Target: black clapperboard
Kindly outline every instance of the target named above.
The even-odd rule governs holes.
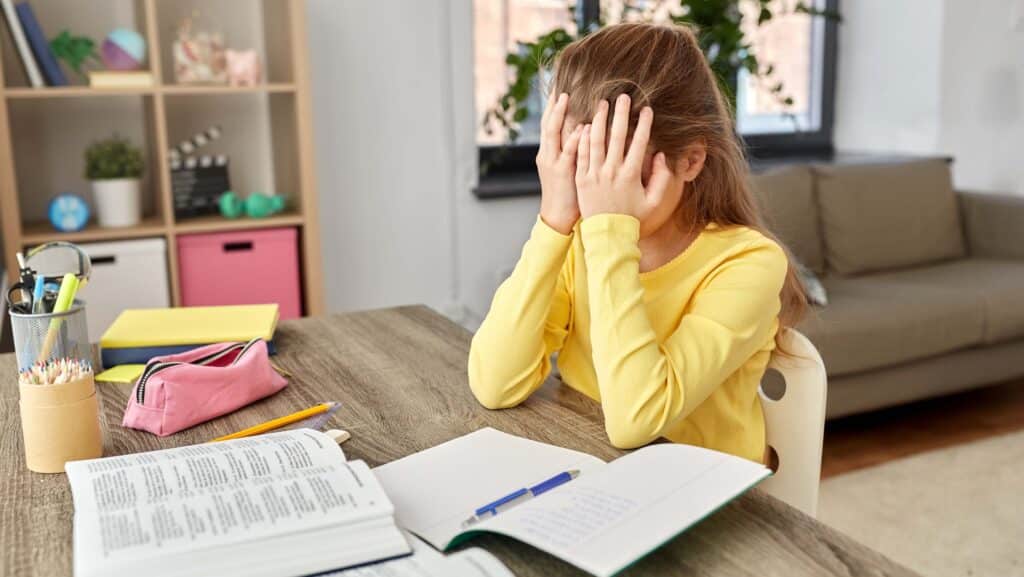
[[[175,215],[177,218],[219,214],[219,197],[225,192],[231,189],[228,167],[228,158],[224,155],[194,157],[192,153],[220,137],[220,127],[214,126],[183,142],[169,152],[169,164],[171,168],[171,181]]]

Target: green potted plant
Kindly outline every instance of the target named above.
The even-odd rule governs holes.
[[[91,181],[98,223],[102,227],[125,227],[137,225],[141,218],[141,204],[140,181],[145,165],[142,150],[132,144],[126,139],[116,135],[109,138],[95,142],[86,149],[85,156],[85,177]]]

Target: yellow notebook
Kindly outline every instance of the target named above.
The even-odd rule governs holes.
[[[249,305],[152,309],[133,309],[123,311],[103,335],[99,343],[102,348],[127,348],[160,347],[180,345],[200,345],[231,341],[246,341],[258,337],[270,342],[275,331],[279,313],[277,304]]]

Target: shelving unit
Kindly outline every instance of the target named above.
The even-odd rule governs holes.
[[[43,28],[51,36],[65,27],[81,34],[83,25],[98,40],[116,26],[132,27],[146,38],[148,67],[157,84],[140,88],[94,88],[82,86],[31,88],[24,79],[6,27],[0,34],[0,145],[0,216],[8,275],[13,281],[18,271],[13,252],[49,241],[91,242],[160,237],[166,239],[171,302],[179,307],[181,300],[176,239],[180,235],[290,226],[298,229],[303,307],[306,316],[324,312],[313,153],[304,0],[100,0],[84,3],[79,0],[33,0]],[[66,190],[89,197],[89,183],[81,176],[84,145],[120,129],[146,151],[147,173],[143,183],[144,220],[131,228],[101,228],[92,223],[80,232],[59,233],[49,225],[43,208],[53,195]],[[231,157],[232,186],[244,195],[255,191],[285,194],[288,198],[286,212],[268,218],[228,220],[215,215],[177,220],[174,214],[167,150],[197,130],[215,122],[224,126],[223,145]],[[174,84],[170,54],[176,24],[197,9],[201,29],[223,29],[229,46],[254,47],[261,52],[265,83],[251,87]]]

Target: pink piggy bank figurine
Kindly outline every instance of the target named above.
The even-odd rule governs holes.
[[[259,57],[255,50],[234,50],[228,49],[226,52],[226,65],[228,81],[231,86],[254,86],[261,82],[261,65]]]

